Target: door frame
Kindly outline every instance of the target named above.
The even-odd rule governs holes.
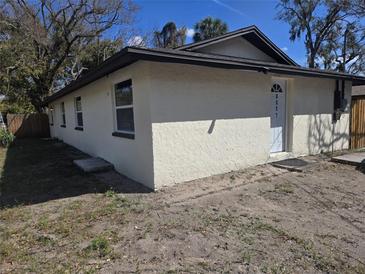
[[[284,82],[284,88],[285,92],[284,97],[285,100],[284,105],[284,119],[283,132],[284,130],[283,137],[283,150],[281,151],[275,152],[271,152],[271,146],[270,149],[270,154],[272,155],[289,152],[289,129],[288,125],[289,121],[288,101],[289,97],[288,98],[289,88],[289,80],[288,78],[280,77],[272,77],[269,91],[270,93],[270,100],[271,98],[271,89],[275,81],[282,82]],[[271,110],[272,105],[271,106],[272,102],[270,102],[270,108]],[[270,121],[271,119],[271,115],[272,115],[271,111],[270,112]],[[270,135],[271,133],[271,126],[270,128]],[[272,145],[271,142],[270,140],[270,145]],[[270,122],[270,127],[271,125],[271,121]]]

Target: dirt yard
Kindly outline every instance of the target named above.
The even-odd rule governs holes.
[[[1,183],[0,238],[0,273],[365,273],[365,174],[354,167],[332,163],[324,157],[316,157],[317,163],[315,167],[303,173],[291,172],[265,165],[182,184],[154,193],[143,193],[145,189],[113,186],[104,183],[111,174],[85,175],[70,164],[72,159],[86,156],[63,144],[51,141],[27,140],[16,143],[11,149],[1,151],[3,166]]]

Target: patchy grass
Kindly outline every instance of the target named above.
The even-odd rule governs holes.
[[[0,191],[1,195],[0,206],[2,207],[43,202],[55,199],[77,196],[88,193],[104,192],[107,191],[107,186],[98,181],[92,176],[83,173],[73,165],[72,160],[88,157],[85,154],[61,142],[54,141],[50,140],[46,141],[35,139],[19,139],[7,149],[0,148],[0,162],[2,169],[0,185]]]
[[[8,149],[0,149],[0,162],[3,158],[3,169],[1,181],[0,238],[0,273],[112,273],[116,272],[137,273],[153,272],[160,273],[303,273],[365,273],[363,248],[358,244],[365,236],[362,222],[364,201],[361,195],[365,190],[364,182],[365,175],[351,167],[327,164],[310,174],[289,173],[264,180],[259,178],[253,182],[251,176],[243,173],[228,173],[227,180],[229,186],[250,179],[250,184],[239,186],[230,190],[214,191],[208,188],[205,195],[189,198],[198,185],[177,187],[151,194],[125,194],[101,183],[95,177],[83,174],[72,166],[72,159],[85,156],[80,152],[56,141],[20,140]],[[188,198],[173,200],[184,192]]]
[[[290,194],[294,193],[294,186],[291,184],[287,182],[285,183],[283,183],[275,185],[274,191],[277,192],[281,193]]]
[[[111,248],[109,242],[106,238],[102,236],[99,236],[97,237],[91,241],[91,243],[86,249],[86,251],[96,251],[99,257],[104,257],[111,253]]]

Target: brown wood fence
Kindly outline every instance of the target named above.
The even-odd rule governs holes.
[[[14,134],[17,138],[36,137],[50,137],[49,121],[47,114],[37,113],[33,114],[7,114],[7,124],[8,130]]]
[[[352,99],[351,122],[351,126],[350,130],[351,136],[351,149],[356,149],[365,147],[365,96],[354,96]]]

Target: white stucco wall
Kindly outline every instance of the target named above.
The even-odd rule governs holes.
[[[52,135],[70,144],[91,155],[101,157],[114,164],[117,171],[151,188],[159,189],[163,186],[240,169],[250,166],[265,163],[271,160],[270,149],[271,133],[270,128],[271,96],[270,92],[272,77],[282,77],[288,81],[287,107],[288,153],[295,156],[313,154],[332,150],[348,148],[349,130],[349,108],[332,129],[333,95],[335,80],[317,78],[289,77],[237,70],[231,70],[176,64],[148,62],[138,62],[92,83],[52,103],[55,109],[54,125],[50,128]],[[133,91],[135,126],[135,140],[111,136],[114,129],[112,94],[114,84],[131,78],[133,82]],[[84,120],[84,131],[75,130],[75,118],[74,99],[81,95]],[[65,102],[66,112],[66,128],[60,127],[61,119],[60,102]],[[350,105],[351,84],[349,81],[346,85],[346,96]]]
[[[55,109],[55,113],[54,126],[51,126],[51,130],[52,136],[56,137],[73,146],[91,155],[101,157],[114,164],[117,171],[153,189],[153,165],[152,144],[149,99],[149,78],[146,70],[147,66],[142,62],[138,62],[124,69],[117,71],[90,84],[70,94],[59,99],[52,103]],[[134,118],[135,126],[135,140],[112,136],[114,129],[114,117],[112,99],[113,84],[132,78],[133,90]],[[82,102],[84,129],[83,131],[75,130],[75,118],[74,97],[81,96]],[[61,121],[61,114],[60,103],[65,101],[66,115],[66,128],[60,127]]]
[[[273,58],[269,56],[242,37],[238,37],[231,39],[195,50],[198,52],[223,55],[252,59],[270,62],[277,62]]]
[[[270,151],[270,140],[271,82],[273,75],[244,71],[217,69],[197,66],[153,63],[150,68],[151,74],[151,115],[153,144],[155,188],[243,168],[254,165],[265,163],[271,160]],[[291,155],[308,155],[331,150],[333,99],[335,80],[316,78],[292,78],[288,78],[288,127],[290,138],[288,138],[288,149]],[[343,149],[348,147],[348,114],[344,114],[334,129],[338,139],[334,144],[334,149]],[[318,130],[323,141],[317,141]],[[349,95],[349,82],[346,95]]]
[[[335,80],[299,78],[291,81],[289,106],[292,118],[291,124],[293,133],[292,140],[292,150],[295,155],[303,155],[316,154],[336,150],[347,149],[349,146],[349,120],[351,100],[351,82],[346,82],[345,89],[345,96],[347,100],[347,107],[344,114],[342,114],[340,120],[332,124]]]

